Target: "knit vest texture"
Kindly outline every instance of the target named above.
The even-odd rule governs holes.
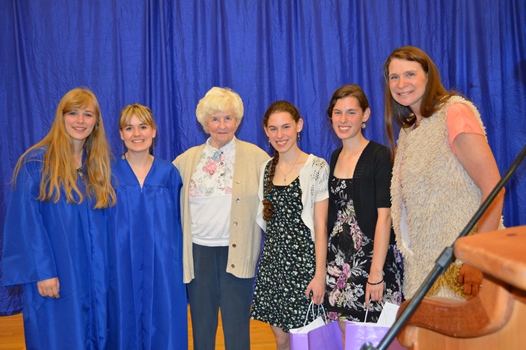
[[[404,281],[403,290],[405,299],[411,298],[434,266],[436,260],[444,248],[452,244],[481,204],[481,192],[465,170],[453,152],[449,143],[447,121],[447,108],[454,103],[462,103],[469,107],[484,130],[480,115],[475,106],[470,102],[459,96],[454,96],[449,98],[442,108],[429,118],[423,118],[418,128],[404,128],[400,131],[391,184],[392,208],[391,212],[397,245],[404,258]],[[439,277],[427,295],[460,299],[467,298],[457,281],[457,277],[461,262],[455,261],[444,274]],[[469,234],[476,232],[476,228]]]

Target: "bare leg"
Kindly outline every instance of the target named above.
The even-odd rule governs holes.
[[[277,350],[289,350],[290,348],[290,334],[286,332],[284,332],[281,328],[274,326],[270,326],[275,336],[276,340]]]
[[[341,329],[342,335],[342,341],[344,345],[345,343],[345,334],[346,322],[344,321],[338,321],[340,329]]]

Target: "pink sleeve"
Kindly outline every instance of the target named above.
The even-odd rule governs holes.
[[[454,154],[456,154],[453,145],[453,141],[459,134],[464,133],[470,133],[479,134],[484,136],[485,134],[480,124],[471,110],[465,104],[461,103],[455,103],[448,107],[447,114],[447,121],[449,137],[449,143],[452,150]]]

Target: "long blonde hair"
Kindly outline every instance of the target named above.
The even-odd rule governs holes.
[[[65,126],[64,116],[71,111],[85,108],[91,104],[93,105],[96,118],[96,123],[92,132],[86,140],[83,147],[85,155],[84,163],[86,171],[86,195],[95,200],[94,209],[106,208],[116,203],[116,196],[111,181],[110,151],[106,136],[98,102],[96,97],[90,90],[83,88],[75,88],[64,95],[57,108],[53,124],[49,132],[42,140],[31,147],[20,157],[14,169],[13,178],[14,183],[24,162],[34,161],[27,156],[32,151],[38,149],[45,149],[39,195],[36,200],[58,202],[61,195],[61,189],[64,189],[68,203],[81,203],[85,197],[76,184],[78,175],[74,158],[74,147],[72,139],[66,131]],[[77,195],[79,199],[75,199],[73,192]]]

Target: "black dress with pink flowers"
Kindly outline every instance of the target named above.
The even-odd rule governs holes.
[[[329,244],[328,248],[325,305],[328,311],[328,317],[333,320],[363,322],[365,317],[365,289],[372,261],[377,207],[389,207],[390,162],[389,153],[385,151],[384,147],[371,141],[361,154],[352,179],[340,179],[333,176],[334,166],[337,161],[340,150],[335,151],[331,160],[331,175],[329,181],[329,221],[328,226]],[[377,322],[385,301],[400,305],[403,299],[401,289],[403,265],[401,254],[397,251],[393,233],[392,235],[384,265],[384,292],[382,304],[371,302],[366,322]]]

